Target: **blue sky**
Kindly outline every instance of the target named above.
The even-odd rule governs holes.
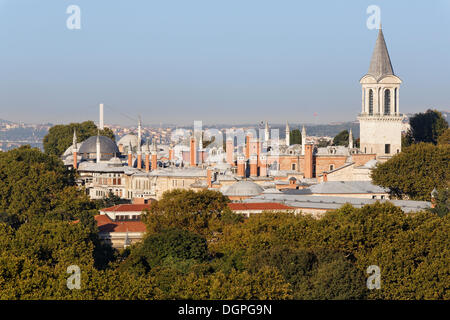
[[[97,120],[99,102],[107,104],[105,122],[129,125],[140,113],[145,123],[165,123],[192,124],[194,120],[202,120],[206,123],[254,123],[264,120],[281,123],[285,121],[317,123],[354,120],[360,110],[361,94],[359,80],[367,71],[378,31],[366,28],[367,6],[374,4],[380,6],[383,29],[395,72],[403,81],[400,93],[400,111],[405,113],[421,111],[433,107],[443,110],[450,110],[450,0],[418,1],[405,0],[387,1],[366,1],[230,0],[130,0],[126,1],[90,0],[0,0],[0,118],[17,121],[62,123],[72,121]],[[68,30],[66,8],[73,4],[81,8],[81,30]]]

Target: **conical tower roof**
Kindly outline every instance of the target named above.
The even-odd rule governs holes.
[[[394,75],[393,69],[384,37],[381,27],[380,27],[378,35],[373,53],[371,60],[369,69],[368,74],[374,76],[377,80],[386,75]]]

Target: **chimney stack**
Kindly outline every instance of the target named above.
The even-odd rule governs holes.
[[[156,140],[153,140],[153,143],[151,153],[151,164],[152,170],[156,170],[157,168],[157,151]]]
[[[78,149],[77,146],[77,141],[76,130],[74,130],[73,143],[72,149],[73,157],[73,167],[76,171],[78,163],[77,158]]]
[[[128,151],[128,166],[131,167],[132,167],[132,146],[130,141]]]
[[[196,166],[196,145],[194,136],[193,135],[190,139],[190,166],[192,167]]]
[[[212,188],[212,170],[209,166],[207,169],[207,184],[208,188]]]
[[[306,144],[305,146],[304,165],[304,174],[305,178],[313,178],[313,144]]]
[[[252,154],[250,157],[250,176],[254,177],[258,176],[257,161],[257,156],[256,154]]]
[[[234,153],[234,141],[231,139],[227,139],[226,144],[226,155],[227,163],[233,166],[234,165],[234,161],[233,157]]]
[[[240,177],[244,177],[246,176],[245,171],[245,157],[243,155],[239,155],[237,159],[237,175]]]

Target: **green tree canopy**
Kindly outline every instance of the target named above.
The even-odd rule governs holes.
[[[397,154],[386,162],[379,165],[372,172],[372,178],[374,183],[381,186],[389,188],[393,196],[401,198],[406,196],[415,200],[430,200],[431,196],[431,191],[435,188],[447,188],[450,180],[450,145],[441,145],[435,146],[431,144],[419,143],[404,149],[401,153]]]
[[[290,131],[290,145],[299,144],[303,143],[302,142],[302,138],[301,133],[299,129],[294,129]]]
[[[349,131],[347,130],[343,130],[334,137],[332,144],[334,146],[348,146],[349,138]]]
[[[438,137],[444,133],[444,131],[448,129],[448,123],[439,111],[429,109],[424,113],[420,113],[416,114],[410,118],[411,134],[412,141],[415,143],[423,142],[437,144],[438,140]]]
[[[176,189],[168,192],[165,192],[160,200],[152,203],[150,212],[143,217],[147,225],[147,231],[150,233],[160,232],[166,229],[175,228],[188,230],[208,237],[210,234],[210,227],[215,225],[216,220],[222,220],[222,217],[228,217],[233,214],[225,213],[230,210],[227,208],[228,198],[218,191],[204,190],[196,192],[191,190]]]
[[[73,172],[66,169],[61,160],[54,156],[42,153],[39,149],[24,146],[7,152],[0,152],[0,192],[0,212],[4,212],[10,215],[16,215],[21,222],[39,217],[57,217],[63,219],[74,219],[80,212],[91,210],[95,208],[88,198],[75,185]]]
[[[44,149],[46,154],[60,156],[71,146],[73,142],[73,138],[74,130],[76,130],[77,135],[77,139],[79,143],[83,141],[92,136],[97,135],[98,131],[97,127],[93,121],[86,121],[81,123],[73,123],[66,125],[58,125],[51,127],[47,135],[44,137],[43,142]],[[111,129],[105,127],[104,130],[100,130],[100,135],[106,136],[114,140],[115,140],[115,136]]]

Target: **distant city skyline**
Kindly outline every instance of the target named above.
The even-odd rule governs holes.
[[[280,1],[214,1],[201,0],[164,2],[160,1],[143,1],[123,2],[75,0],[48,0],[37,5],[31,0],[0,0],[0,35],[3,45],[0,55],[0,118],[17,122],[54,124],[92,120],[98,122],[98,103],[105,103],[105,124],[133,125],[139,114],[145,124],[163,123],[187,126],[200,119],[206,124],[249,124],[267,121],[280,124],[285,122],[319,124],[354,121],[361,110],[361,88],[358,80],[367,72],[378,31],[366,28],[367,6],[374,5],[380,6],[383,29],[395,73],[403,80],[400,108],[401,113],[423,112],[427,109],[450,110],[448,91],[450,84],[450,1],[335,1],[301,2],[292,0]],[[68,30],[66,8],[77,4],[81,10],[81,30]]]

